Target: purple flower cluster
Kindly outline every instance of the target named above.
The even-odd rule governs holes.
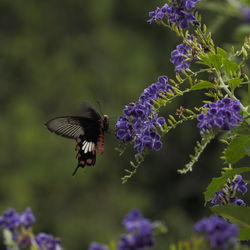
[[[236,175],[232,181],[230,180],[229,179],[223,188],[223,189],[215,193],[215,195],[210,201],[211,204],[216,206],[221,205],[230,204],[234,204],[238,206],[244,206],[246,205],[244,201],[236,196],[236,192],[238,191],[244,194],[247,192],[247,184],[243,179],[241,175]]]
[[[125,228],[126,232],[126,234],[122,235],[120,238],[116,249],[119,250],[137,250],[147,248],[147,249],[153,246],[154,245],[153,236],[153,231],[157,226],[148,219],[144,218],[140,211],[136,209],[132,209],[123,220],[123,224]],[[107,250],[109,249],[105,246],[96,242],[92,242],[89,247],[89,250]]]
[[[191,46],[185,43],[183,43],[178,45],[177,45],[176,49],[172,51],[170,61],[172,63],[175,65],[175,71],[180,72],[189,68],[194,59],[190,58],[190,53],[191,55],[192,50]]]
[[[203,108],[206,109],[206,113],[202,113],[198,115],[197,120],[198,118],[198,128],[200,128],[201,132],[205,132],[207,129],[218,128],[222,130],[228,130],[233,126],[237,126],[239,122],[243,120],[242,116],[238,113],[241,111],[240,103],[238,100],[234,100],[230,98],[224,98],[224,99],[217,101],[217,102],[204,105]]]
[[[116,124],[116,137],[121,140],[125,142],[134,141],[134,146],[139,154],[145,149],[145,147],[149,149],[160,150],[162,146],[161,138],[158,132],[157,133],[157,128],[162,128],[165,123],[165,119],[162,117],[158,117],[159,114],[153,113],[153,108],[154,102],[152,101],[159,99],[164,94],[170,91],[174,92],[173,88],[168,83],[167,85],[168,80],[167,76],[160,76],[157,82],[153,84],[146,88],[140,97],[138,102],[131,103],[126,106],[123,111],[124,115],[119,118]]]
[[[205,232],[208,239],[210,241],[211,247],[216,248],[223,250],[228,249],[233,246],[234,246],[237,240],[237,237],[239,230],[237,226],[228,222],[222,218],[214,215],[212,216],[204,219],[196,223],[195,227],[194,227],[197,232]]]
[[[118,245],[118,250],[134,250],[141,249],[149,247],[151,247],[154,245],[153,238],[153,225],[151,221],[147,219],[145,219],[142,215],[137,209],[134,209],[130,211],[130,213],[123,219],[123,224],[127,232],[127,234],[121,236]]]
[[[28,230],[26,229],[30,229],[31,225],[35,222],[35,218],[30,208],[27,208],[24,212],[20,214],[15,211],[14,209],[10,209],[6,210],[0,218],[0,227],[11,232],[13,242],[17,243],[21,248],[26,248],[30,246],[31,242],[32,235],[28,232],[26,232],[22,229]]]
[[[0,218],[0,227],[13,231],[18,228],[22,226],[26,228],[27,230],[35,221],[35,217],[34,217],[30,208],[28,208],[21,214],[17,213],[14,209],[10,209],[6,210]]]
[[[109,249],[105,246],[101,244],[96,242],[92,242],[89,247],[89,250],[107,250]]]
[[[60,241],[52,236],[42,233],[38,234],[35,239],[31,229],[31,226],[36,220],[30,208],[27,208],[23,213],[19,214],[14,209],[10,209],[6,210],[0,218],[0,227],[11,232],[13,242],[17,245],[18,249],[24,249],[22,248],[29,249],[35,245],[35,248],[39,247],[39,250],[61,250]]]
[[[35,238],[35,240],[37,244],[38,245],[40,250],[60,250],[62,249],[60,245],[60,240],[57,238],[55,238],[51,235],[43,233],[39,233]]]
[[[200,0],[173,0],[168,4],[166,4],[160,8],[158,6],[155,11],[153,11],[149,12],[149,17],[151,18],[147,21],[151,24],[156,21],[162,19],[166,16],[169,22],[169,23],[173,24],[173,23],[177,24],[180,28],[187,28],[189,25],[189,23],[199,24],[197,20],[191,11]]]

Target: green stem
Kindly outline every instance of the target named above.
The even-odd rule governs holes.
[[[238,100],[235,96],[229,89],[227,85],[225,84],[219,71],[217,70],[215,70],[220,83],[220,87],[225,90],[225,91],[228,95],[229,97],[233,99]],[[240,101],[241,110],[246,113],[248,114],[248,112],[246,107],[242,105],[242,104]]]

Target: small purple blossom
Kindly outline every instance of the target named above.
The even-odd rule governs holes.
[[[222,130],[229,130],[231,126],[232,127],[235,127],[239,125],[237,124],[243,120],[243,119],[241,115],[239,113],[241,109],[239,100],[234,100],[230,98],[225,98],[223,99],[218,101],[214,103],[207,104],[203,106],[204,109],[208,109],[203,113],[199,114],[197,118],[198,120],[198,128],[200,128],[201,132],[205,132],[207,129],[218,128]]]
[[[105,246],[101,244],[96,242],[92,242],[89,247],[89,250],[107,250],[109,249]]]
[[[27,208],[24,212],[20,214],[15,211],[15,210],[11,208],[7,210],[6,210],[0,218],[0,227],[1,227],[5,230],[9,230],[11,234],[12,238],[12,240],[16,243],[22,248],[26,248],[30,246],[31,242],[32,235],[28,231],[22,230],[25,229],[30,229],[31,225],[35,222],[35,218],[30,208]]]
[[[128,233],[124,235],[121,236],[118,245],[118,250],[135,250],[153,246],[154,245],[153,238],[153,223],[149,220],[143,217],[143,215],[136,209],[132,209],[129,213],[123,220],[123,224],[125,228]]]
[[[177,45],[176,49],[171,52],[171,55],[170,62],[174,64],[175,66],[175,71],[180,72],[189,68],[191,64],[194,59],[190,58],[190,54],[192,53],[192,49],[191,46],[185,43],[183,43],[178,45]]]
[[[155,11],[153,11],[149,12],[149,16],[151,18],[147,21],[151,24],[157,20],[163,19],[166,14],[168,8],[168,4],[166,4],[160,8],[158,6]]]
[[[215,193],[215,195],[211,200],[210,198],[210,203],[215,206],[229,204],[234,204],[238,206],[246,206],[245,202],[237,197],[236,194],[237,191],[243,193],[241,194],[245,194],[247,191],[247,184],[243,179],[241,175],[236,175],[232,181],[230,180],[229,179],[223,188],[223,189]]]
[[[228,222],[219,216],[214,215],[207,218],[205,218],[200,221],[196,223],[194,229],[198,232],[205,232],[207,238],[210,242],[211,247],[216,248],[223,250],[229,249],[229,247],[231,247],[235,245],[239,231],[238,227],[235,225]]]
[[[17,228],[21,226],[23,226],[27,229],[28,228],[35,222],[35,218],[30,208],[28,208],[21,214],[17,213],[13,208],[6,210],[0,218],[0,226],[11,231],[13,231]]]
[[[20,224],[24,225],[24,226],[26,229],[31,227],[31,226],[36,220],[32,212],[31,208],[26,208],[26,209],[20,216]]]
[[[154,113],[153,109],[154,101],[160,98],[170,91],[174,92],[173,88],[168,83],[167,85],[168,80],[167,76],[160,76],[157,82],[152,84],[144,90],[139,98],[138,102],[131,103],[125,106],[124,111],[123,109],[124,116],[120,116],[116,124],[116,137],[121,140],[125,142],[134,141],[134,146],[138,153],[142,153],[145,148],[156,150],[160,150],[162,147],[161,137],[157,131],[157,128],[162,129],[165,124],[165,119],[162,117],[158,117],[158,114]]]
[[[117,138],[126,142],[130,141],[132,140],[134,135],[134,131],[133,127],[130,123],[128,119],[124,117],[119,117],[118,122],[117,120],[116,127],[117,129],[116,134]]]
[[[183,1],[186,9],[189,10],[193,9],[195,6],[200,0],[185,0]]]
[[[38,245],[40,250],[60,250],[62,249],[60,245],[61,243],[59,239],[57,238],[55,238],[51,235],[43,233],[39,233],[35,238],[35,240],[37,244]]]
[[[189,25],[189,23],[199,24],[197,20],[191,11],[200,0],[183,0],[175,1],[177,0],[173,0],[168,4],[166,4],[161,7],[157,7],[155,11],[153,11],[149,12],[149,17],[151,18],[147,21],[151,24],[157,21],[158,20],[162,20],[165,16],[171,24],[176,24],[181,28],[187,28]]]
[[[6,210],[0,218],[0,225],[1,227],[12,231],[20,225],[20,216],[15,210],[11,208],[11,209]]]

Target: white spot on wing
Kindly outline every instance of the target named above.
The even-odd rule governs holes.
[[[84,141],[82,145],[82,150],[84,151],[86,147],[87,143],[87,141]]]
[[[96,145],[92,142],[84,141],[82,145],[82,149],[86,155],[87,152],[92,152],[94,150],[95,146]]]

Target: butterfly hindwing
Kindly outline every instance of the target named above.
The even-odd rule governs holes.
[[[76,139],[77,143],[76,149],[77,153],[76,157],[78,158],[78,164],[73,174],[74,175],[79,167],[85,167],[86,165],[91,166],[95,164],[96,160],[96,149],[98,137],[98,130],[94,130],[96,129],[92,130],[92,136],[90,136],[87,132],[88,136],[80,136],[80,137]]]

